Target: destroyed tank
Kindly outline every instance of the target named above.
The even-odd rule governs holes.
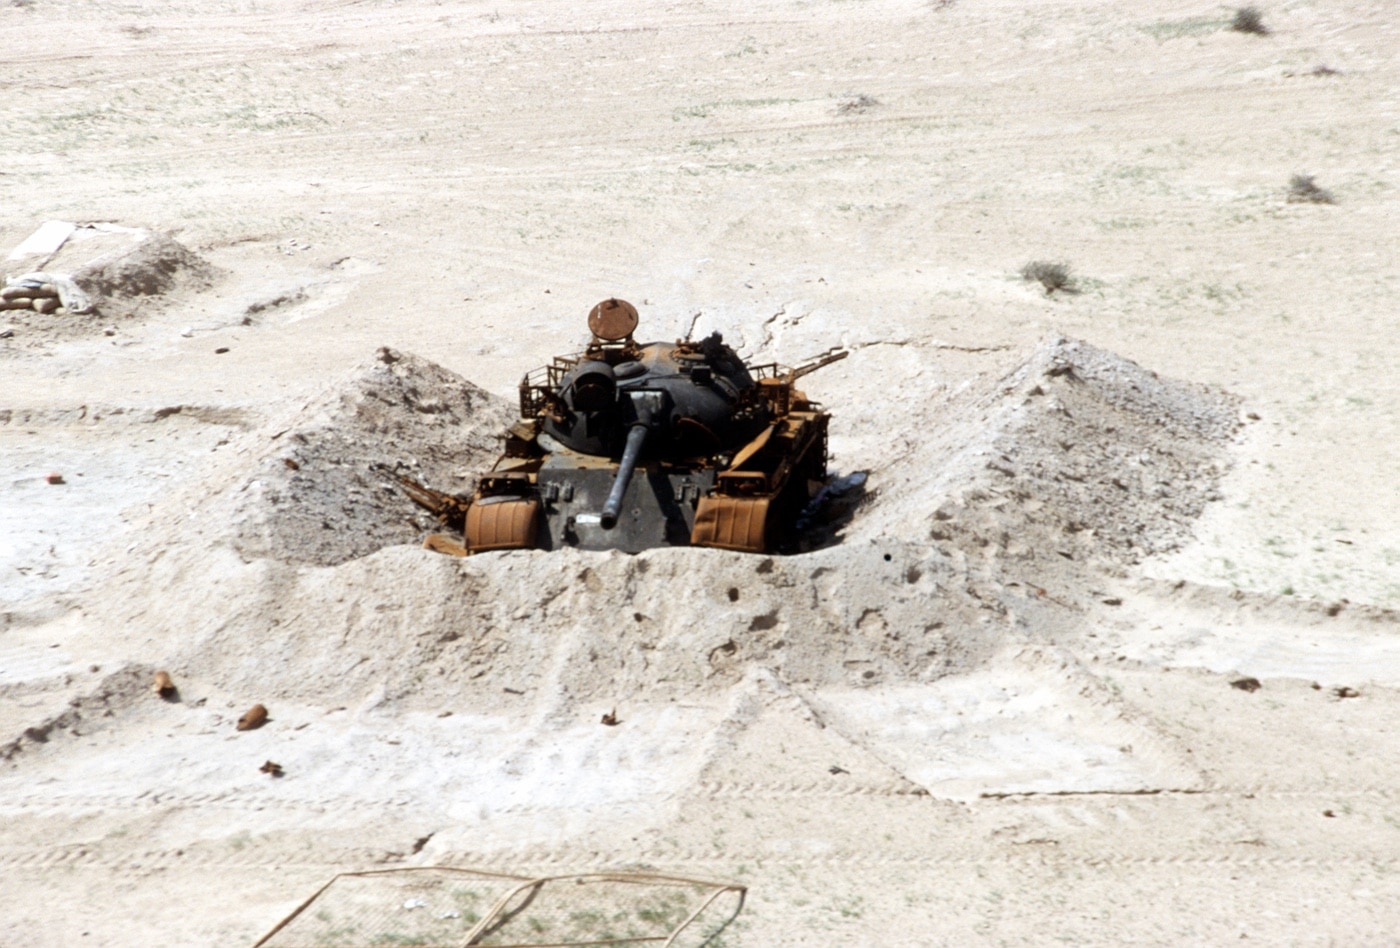
[[[662,546],[703,546],[758,553],[778,551],[792,543],[796,520],[826,478],[828,414],[794,386],[799,378],[848,355],[835,349],[797,368],[746,364],[717,332],[699,341],[636,343],[637,310],[625,301],[610,298],[595,306],[587,318],[592,340],[583,352],[555,358],[551,364],[526,375],[520,385],[520,419],[506,433],[504,454],[471,495],[447,495],[401,477],[409,496],[433,512],[455,533],[430,535],[426,547],[459,555],[484,551],[527,548],[641,551]]]

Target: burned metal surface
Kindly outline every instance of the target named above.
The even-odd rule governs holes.
[[[587,348],[527,374],[520,384],[520,420],[506,432],[504,454],[471,496],[445,494],[400,477],[409,497],[435,514],[444,527],[463,538],[435,535],[424,545],[449,554],[523,548],[639,551],[665,545],[699,545],[751,552],[781,551],[791,540],[799,514],[826,480],[828,414],[794,386],[799,378],[848,355],[837,349],[796,368],[746,364],[717,332],[699,341],[636,343],[637,310],[625,301],[610,299],[597,304],[587,318],[592,338]]]

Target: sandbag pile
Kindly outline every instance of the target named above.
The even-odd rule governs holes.
[[[71,278],[64,275],[37,272],[23,275],[8,281],[6,286],[0,290],[0,310],[19,310],[30,309],[41,314],[87,313],[93,309],[90,299]]]
[[[53,284],[41,283],[26,282],[11,284],[0,290],[0,310],[31,309],[40,313],[56,312],[62,308],[56,288]]]

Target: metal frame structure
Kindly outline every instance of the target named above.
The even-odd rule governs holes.
[[[480,939],[495,932],[515,914],[531,903],[548,884],[567,881],[580,882],[607,882],[642,885],[687,885],[712,889],[687,916],[667,934],[604,939],[551,942],[527,942],[494,944],[491,948],[583,948],[587,946],[650,944],[671,948],[682,933],[708,910],[725,893],[735,893],[739,898],[730,920],[741,912],[747,893],[747,886],[661,873],[583,873],[547,876],[527,876],[447,866],[423,866],[345,872],[336,874],[253,944],[250,948],[262,948],[307,910],[340,879],[393,875],[417,872],[458,873],[463,875],[517,881],[517,885],[505,892],[462,937],[454,948],[469,948],[480,943]]]

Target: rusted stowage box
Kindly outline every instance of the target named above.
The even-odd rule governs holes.
[[[790,544],[797,516],[826,478],[828,414],[794,386],[799,377],[847,355],[835,350],[794,370],[774,364],[748,365],[715,333],[703,340],[639,344],[632,338],[639,320],[634,306],[611,298],[595,306],[587,320],[593,337],[586,349],[528,374],[520,385],[520,420],[507,432],[504,454],[470,497],[446,495],[405,480],[409,493],[463,538],[436,533],[425,545],[450,554],[521,548],[639,551],[665,545],[698,545],[753,552],[771,552]]]

